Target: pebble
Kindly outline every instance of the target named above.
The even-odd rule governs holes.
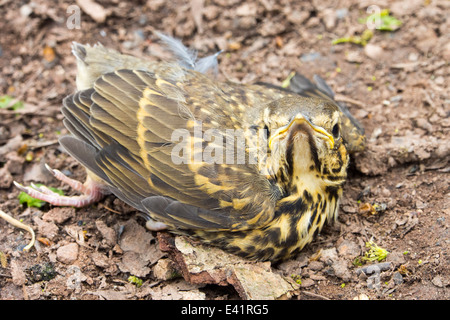
[[[443,55],[444,60],[449,61],[450,59],[450,42],[448,42],[443,48],[442,53],[442,57]]]
[[[390,190],[384,187],[382,187],[381,191],[381,195],[385,197],[390,197],[391,195],[391,194]]]
[[[319,260],[327,264],[330,264],[330,261],[333,261],[338,259],[337,251],[336,248],[332,248],[328,249],[323,249]]]
[[[354,258],[360,255],[361,254],[361,250],[360,246],[356,243],[349,240],[343,240],[339,245],[337,248],[339,255],[342,256],[346,258]]]
[[[155,277],[159,280],[165,280],[163,281],[169,280],[175,278],[178,274],[176,270],[173,265],[173,262],[169,259],[160,259],[153,268],[153,273]]]
[[[378,60],[382,57],[384,50],[379,46],[371,44],[367,44],[364,48],[364,53],[370,58],[374,60]]]
[[[33,12],[33,8],[31,6],[26,4],[21,7],[20,8],[20,13],[22,17],[26,17],[30,16]]]
[[[325,9],[323,12],[323,19],[325,26],[327,30],[331,30],[335,28],[337,20],[337,17],[335,11],[332,9]]]
[[[288,12],[287,16],[287,20],[292,23],[296,25],[302,25],[310,16],[310,12],[306,11],[291,11],[293,12]]]
[[[309,269],[314,270],[312,271],[317,271],[322,270],[324,266],[323,262],[317,261],[311,261],[308,265]]]
[[[342,279],[342,280],[346,282],[351,280],[351,275],[347,265],[347,261],[340,259],[333,263],[332,267],[334,271],[334,273],[337,277]]]
[[[369,300],[369,297],[365,294],[363,293],[359,295],[354,297],[353,300]]]
[[[440,276],[435,276],[431,281],[433,284],[434,285],[438,287],[443,288],[444,286],[443,282]]]
[[[7,161],[6,165],[3,167],[7,167],[10,174],[22,174],[23,170],[23,164],[25,161],[24,157],[19,156],[16,151],[5,154],[5,157]]]
[[[42,235],[50,240],[52,240],[57,236],[59,232],[59,229],[54,222],[48,222],[44,221],[38,217],[34,217],[33,220],[37,225],[38,227],[38,232]]]
[[[17,286],[21,286],[25,284],[26,282],[26,277],[24,272],[19,264],[15,259],[11,261],[11,274],[13,283]]]
[[[301,287],[304,288],[309,287],[315,285],[315,284],[314,280],[313,280],[309,278],[306,278],[301,280]]]
[[[4,168],[0,168],[0,189],[8,189],[11,187],[13,180],[13,178],[9,171],[7,167],[2,167]]]
[[[347,8],[343,8],[341,9],[337,9],[336,12],[336,16],[338,19],[342,19],[346,17],[347,16],[349,11],[348,10]]]
[[[394,273],[392,278],[395,284],[398,285],[402,284],[404,282],[403,277],[400,273],[401,272],[396,272]]]
[[[102,268],[106,268],[110,266],[109,260],[107,256],[104,254],[97,251],[94,251],[92,255],[92,262],[97,266]]]
[[[78,251],[79,249],[77,244],[75,243],[72,243],[65,245],[58,248],[56,254],[57,260],[63,263],[68,264],[73,264],[77,259],[78,255]]]
[[[310,53],[302,54],[300,58],[301,61],[304,62],[310,62],[318,59],[321,58],[321,54],[318,52],[312,52]]]
[[[433,131],[432,130],[432,126],[426,119],[422,118],[418,118],[414,121],[416,122],[416,126],[429,132]]]
[[[72,217],[74,217],[76,213],[75,212],[75,208],[71,207],[63,207],[59,208],[54,208],[44,214],[42,217],[43,220],[51,222],[54,222],[58,224],[62,224],[63,223]]]
[[[105,222],[101,220],[97,220],[95,223],[97,228],[102,235],[103,239],[105,240],[108,245],[113,246],[116,244],[118,236],[117,235],[116,231],[112,228],[107,226]]]
[[[353,63],[361,63],[363,62],[363,58],[358,51],[350,51],[346,56],[346,61]]]

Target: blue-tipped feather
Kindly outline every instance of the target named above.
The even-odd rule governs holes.
[[[212,55],[199,59],[197,59],[197,52],[184,46],[182,42],[179,40],[163,34],[159,32],[156,32],[156,35],[164,42],[167,47],[177,59],[180,65],[185,68],[194,70],[202,73],[206,73],[207,71],[212,70],[217,74],[218,67],[218,63],[217,56],[223,51],[220,51]]]

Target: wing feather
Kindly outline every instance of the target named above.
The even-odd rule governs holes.
[[[96,150],[95,165],[90,165],[94,173],[103,178],[118,197],[139,209],[148,211],[153,218],[178,228],[198,228],[212,230],[238,230],[264,225],[273,218],[274,208],[280,191],[260,173],[256,165],[199,162],[175,163],[173,159],[173,149],[176,143],[172,139],[173,130],[181,129],[189,135],[188,148],[196,141],[200,142],[202,148],[223,152],[223,145],[216,141],[195,140],[194,133],[195,119],[203,119],[202,135],[209,129],[220,130],[229,126],[239,127],[239,117],[230,118],[236,103],[245,103],[245,101],[231,101],[225,92],[209,79],[192,70],[172,70],[168,77],[140,70],[120,70],[106,74],[95,81],[93,88],[77,93],[64,101],[64,112],[71,131],[76,137]],[[79,152],[73,148],[72,153]],[[188,159],[194,158],[192,153]]]

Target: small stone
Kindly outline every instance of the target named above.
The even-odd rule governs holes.
[[[257,13],[257,8],[256,4],[252,3],[244,3],[236,9],[236,15],[241,16],[255,16]]]
[[[347,265],[347,262],[344,260],[338,260],[333,263],[332,267],[336,276],[344,281],[348,281],[351,279],[351,275]]]
[[[33,220],[36,223],[38,227],[38,232],[42,235],[50,240],[52,240],[58,235],[59,229],[53,222],[47,222],[37,217],[34,217]]]
[[[23,164],[25,161],[24,157],[19,156],[16,151],[6,153],[5,157],[7,161],[5,167],[7,167],[10,174],[22,174],[23,170]]]
[[[72,217],[75,216],[75,208],[71,207],[63,207],[61,208],[54,208],[49,211],[42,216],[42,219],[46,221],[53,222],[58,223],[56,224],[61,224],[63,223]]]
[[[332,9],[325,9],[323,12],[323,19],[325,26],[327,30],[333,30],[336,26],[337,19],[336,12]]]
[[[433,131],[432,130],[432,126],[426,119],[422,118],[418,118],[415,120],[416,126],[429,132]]]
[[[308,265],[309,269],[313,270],[314,271],[318,271],[323,269],[324,267],[324,266],[323,262],[317,261],[311,261]]]
[[[13,283],[17,286],[22,286],[26,281],[26,277],[24,272],[20,266],[16,261],[17,260],[12,260],[11,263],[11,274]]]
[[[153,269],[153,273],[156,278],[160,280],[169,280],[175,278],[178,274],[178,273],[174,267],[172,261],[168,259],[160,259],[156,264]]]
[[[440,276],[438,275],[439,276],[435,276],[431,281],[433,284],[434,285],[440,288],[443,288],[444,286],[443,282]]]
[[[11,187],[13,180],[13,178],[7,167],[6,166],[2,168],[0,168],[0,189],[7,189]]]
[[[108,227],[105,222],[101,220],[97,220],[95,223],[97,228],[102,235],[108,245],[113,246],[117,243],[117,235],[116,231],[112,228]]]
[[[390,190],[384,187],[382,187],[381,191],[381,195],[387,198],[388,198],[392,195],[391,194]]]
[[[415,43],[418,49],[423,53],[427,53],[436,45],[438,38],[436,34],[432,28],[427,28],[423,25],[417,29],[417,34],[421,34],[420,35],[417,42]]]
[[[443,48],[442,53],[442,57],[443,55],[444,60],[449,61],[450,61],[450,42],[448,42]]]
[[[20,13],[22,17],[26,17],[30,16],[33,12],[33,10],[32,6],[31,6],[27,4],[22,6],[21,6],[19,10]]]
[[[57,260],[63,263],[68,264],[73,264],[76,260],[78,256],[78,245],[75,243],[71,243],[58,248],[56,253],[57,255]]]
[[[367,44],[364,48],[365,55],[374,60],[378,60],[382,57],[383,53],[383,49],[380,47],[376,45],[371,44]]]
[[[395,272],[392,278],[395,284],[398,285],[402,284],[404,282],[403,277],[400,273],[401,272]]]
[[[338,259],[337,251],[336,248],[332,248],[328,249],[323,249],[319,260],[327,264],[330,264],[330,261],[333,261]]]
[[[359,256],[361,253],[361,249],[359,245],[354,242],[347,240],[343,240],[339,245],[337,249],[340,256],[342,256],[348,258],[353,258]]]
[[[301,287],[304,288],[309,287],[315,285],[315,284],[314,280],[313,280],[309,278],[306,278],[301,280]]]
[[[110,266],[109,260],[107,256],[97,251],[95,251],[92,255],[92,260],[95,265],[102,268],[106,268]]]
[[[296,25],[302,25],[310,16],[310,12],[306,11],[292,11],[287,14],[287,20],[292,23]]]
[[[353,63],[361,63],[363,62],[363,58],[359,52],[357,51],[350,51],[346,56],[346,61]]]
[[[406,260],[405,259],[405,255],[401,252],[397,251],[393,251],[387,256],[386,261],[387,262],[389,262],[396,267],[401,266],[399,265],[405,264]]]
[[[103,23],[111,12],[110,11],[105,9],[103,6],[92,0],[77,0],[76,2],[81,9],[92,18],[95,22],[99,23]]]
[[[369,297],[365,294],[363,293],[353,298],[353,300],[369,300]]]
[[[336,11],[336,15],[338,19],[342,19],[346,17],[347,16],[349,12],[347,8],[343,8],[341,9],[337,9]]]

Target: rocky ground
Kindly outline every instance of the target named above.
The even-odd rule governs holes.
[[[235,0],[147,1],[22,1],[0,0],[0,147],[0,210],[34,228],[37,244],[28,253],[21,250],[30,240],[30,234],[0,220],[0,299],[239,299],[246,298],[335,299],[450,299],[449,246],[449,118],[450,2],[443,0],[383,1],[239,1]],[[181,39],[187,45],[198,50],[200,56],[224,50],[220,57],[219,78],[248,83],[263,81],[280,85],[293,70],[311,78],[315,73],[323,77],[366,129],[367,149],[353,157],[337,223],[326,226],[320,235],[296,257],[278,264],[246,262],[186,240],[146,231],[136,211],[111,196],[94,206],[81,209],[52,207],[47,204],[37,208],[19,204],[19,191],[12,184],[13,179],[25,184],[33,182],[60,188],[71,195],[71,190],[56,181],[44,168],[44,163],[82,180],[86,177],[83,168],[59,148],[57,138],[66,133],[60,112],[61,100],[75,89],[75,60],[70,51],[71,41],[94,44],[98,42],[126,53],[150,59],[169,59],[152,31],[161,31]],[[355,42],[367,36],[366,11],[371,4],[390,11],[390,15],[403,23],[394,31],[375,30],[367,43],[331,44],[333,40],[352,36]],[[371,243],[389,252],[384,259],[368,261],[371,251],[365,244]],[[80,8],[80,20],[73,16]]]

